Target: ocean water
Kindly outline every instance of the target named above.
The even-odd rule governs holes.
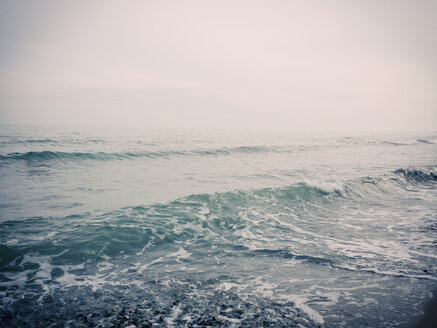
[[[437,286],[437,133],[376,135],[352,134],[193,130],[16,126],[0,126],[0,327],[7,327],[187,327],[411,327],[423,314],[423,308]]]

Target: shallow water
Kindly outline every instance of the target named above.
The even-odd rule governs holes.
[[[422,315],[424,305],[437,285],[437,175],[437,134],[364,135],[304,134],[280,132],[217,131],[1,126],[0,136],[0,278],[1,326],[106,326],[134,324],[138,326],[217,326],[386,327],[409,326]]]

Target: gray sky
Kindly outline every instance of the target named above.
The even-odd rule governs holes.
[[[17,123],[168,126],[191,127],[233,127],[329,130],[357,129],[362,130],[437,130],[437,1],[368,0],[358,1],[275,1],[76,1],[38,1],[0,0],[0,123]]]

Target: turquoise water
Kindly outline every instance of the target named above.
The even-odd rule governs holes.
[[[201,327],[207,326],[252,327],[266,326],[279,327],[409,327],[422,315],[423,307],[437,286],[437,134],[360,135],[241,131],[172,130],[17,126],[2,126],[0,132],[0,293],[2,327],[128,326]]]

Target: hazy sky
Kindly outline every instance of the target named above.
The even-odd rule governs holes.
[[[38,1],[0,0],[0,123],[15,123],[170,126],[191,127],[237,127],[306,129],[437,130],[437,1],[403,0],[321,1],[235,1],[90,1]]]

